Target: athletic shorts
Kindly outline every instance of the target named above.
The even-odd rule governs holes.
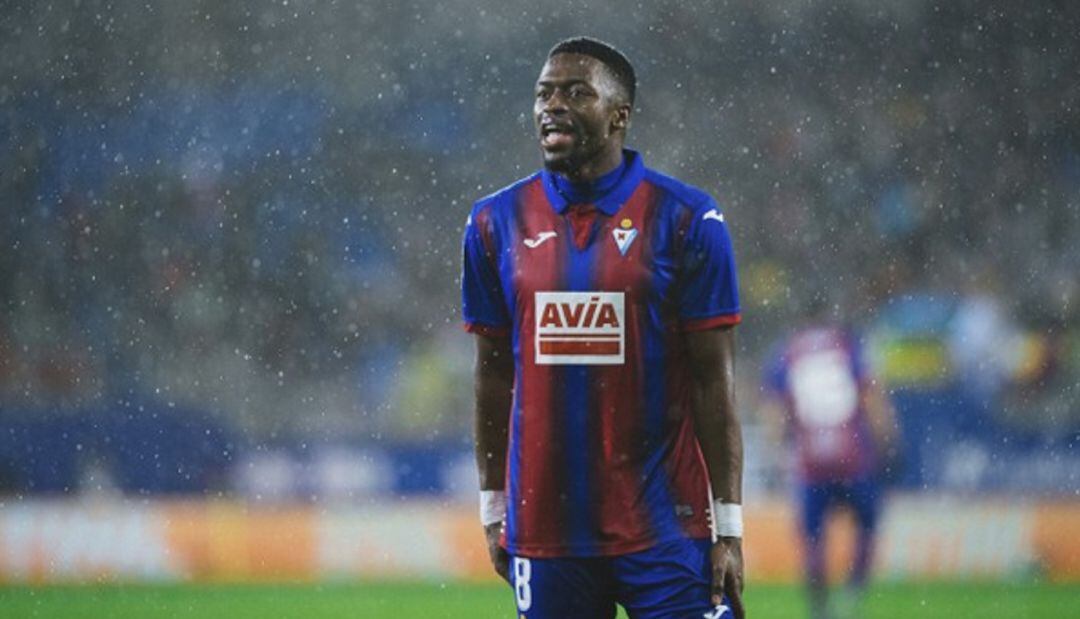
[[[631,619],[731,619],[733,615],[726,605],[715,606],[710,603],[710,540],[681,539],[635,553],[610,557],[532,559],[512,556],[510,560],[511,579],[520,619],[613,619],[616,615],[616,603],[624,608]]]
[[[874,532],[880,511],[881,495],[878,483],[873,478],[867,477],[851,481],[805,482],[800,487],[801,518],[803,534],[812,539],[818,539],[822,534],[827,513],[834,506],[845,505],[851,508],[854,513],[857,526],[864,531]]]

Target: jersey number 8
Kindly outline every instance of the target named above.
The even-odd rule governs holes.
[[[513,565],[514,587],[517,605],[520,612],[526,612],[531,606],[531,588],[530,584],[531,574],[531,564],[529,559],[519,558],[513,558]]]

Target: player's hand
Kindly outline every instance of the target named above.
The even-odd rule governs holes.
[[[489,556],[496,572],[505,580],[510,583],[509,568],[509,555],[505,549],[500,545],[500,541],[503,525],[502,523],[494,523],[484,527],[485,535]]]
[[[745,619],[745,611],[742,599],[744,570],[741,543],[741,538],[729,537],[722,537],[712,545],[710,556],[712,568],[711,602],[714,606],[722,603],[725,595],[730,606],[735,619]]]

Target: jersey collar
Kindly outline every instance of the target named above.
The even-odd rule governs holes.
[[[630,149],[623,149],[624,169],[622,177],[608,193],[594,202],[595,206],[602,212],[609,216],[614,215],[631,196],[644,177],[645,173],[645,168],[640,154]],[[543,185],[546,196],[554,209],[558,214],[563,214],[571,204],[559,190],[556,184],[555,174],[545,168],[542,172]]]

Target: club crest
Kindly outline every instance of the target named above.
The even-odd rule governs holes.
[[[621,255],[625,256],[629,248],[638,234],[636,228],[628,227],[621,227],[613,230],[613,236]],[[630,220],[624,220],[624,225]]]

